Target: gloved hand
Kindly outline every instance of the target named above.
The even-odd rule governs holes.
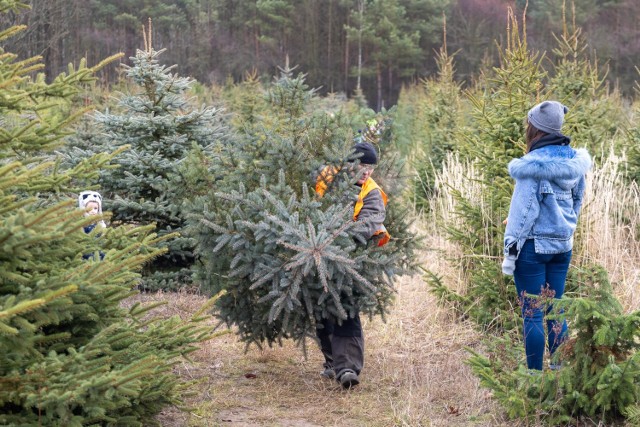
[[[507,255],[504,259],[502,263],[502,270],[503,274],[511,276],[514,274],[515,268],[515,264],[517,257],[516,255]]]

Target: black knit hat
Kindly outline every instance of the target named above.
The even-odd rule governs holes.
[[[355,144],[353,148],[355,156],[354,157],[359,160],[361,164],[373,165],[377,164],[377,153],[375,147],[371,143],[367,142],[361,142]]]

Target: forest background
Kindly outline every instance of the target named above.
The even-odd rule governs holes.
[[[129,419],[134,426],[155,420],[164,425],[215,425],[228,422],[244,425],[637,425],[640,421],[639,299],[637,294],[640,216],[637,79],[637,55],[624,56],[630,70],[625,84],[597,58],[584,6],[548,4],[536,27],[534,4],[522,22],[522,4],[483,4],[465,11],[475,18],[495,13],[494,38],[475,50],[478,66],[465,70],[467,48],[450,45],[449,34],[457,34],[455,9],[414,10],[432,2],[317,2],[308,6],[341,6],[340,18],[358,24],[342,28],[343,43],[334,87],[317,77],[326,73],[305,64],[274,38],[263,38],[265,21],[240,20],[233,41],[243,40],[256,61],[236,64],[238,71],[200,74],[189,63],[206,49],[192,49],[190,58],[175,59],[194,45],[168,46],[188,32],[163,36],[155,23],[165,20],[166,29],[180,21],[171,6],[155,15],[132,16],[130,41],[114,42],[125,30],[109,38],[114,50],[130,49],[117,67],[113,57],[89,69],[79,58],[96,54],[92,46],[58,61],[78,63],[57,76],[51,57],[54,48],[35,49],[26,36],[48,28],[47,10],[77,13],[106,3],[47,9],[62,2],[34,2],[30,11],[8,0],[6,26],[26,21],[31,26],[3,32],[5,55],[0,67],[5,135],[2,147],[3,264],[0,272],[2,345],[12,350],[2,354],[1,421],[68,425]],[[268,257],[248,240],[231,240],[254,229],[277,246],[283,236],[293,239],[286,248],[302,252],[307,236],[285,225],[285,218],[296,225],[301,202],[309,222],[323,229],[324,213],[303,190],[311,169],[350,144],[356,131],[372,119],[387,126],[377,142],[383,156],[376,175],[393,196],[388,217],[394,241],[377,255],[379,261],[422,236],[424,245],[416,260],[425,274],[401,277],[385,324],[376,318],[364,321],[369,342],[365,382],[353,393],[343,393],[318,378],[319,354],[312,352],[307,360],[289,339],[279,348],[241,350],[253,333],[241,327],[266,326],[259,316],[243,324],[251,304],[229,315],[231,295],[218,304],[242,334],[211,340],[208,298],[221,287],[234,290],[233,298],[265,283],[233,274]],[[577,146],[586,146],[594,157],[568,284],[566,314],[573,330],[562,370],[533,376],[523,368],[517,300],[511,279],[500,274],[503,224],[513,183],[503,166],[523,152],[524,113],[540,99],[557,98],[571,107],[565,127]],[[422,51],[423,65],[433,61],[433,69],[412,67],[400,53],[421,37],[393,31],[393,16],[432,17],[433,52]],[[89,221],[71,206],[76,193],[88,185],[105,193],[110,227],[101,236],[84,235],[79,227]],[[622,24],[638,15],[634,3],[592,3],[617,15],[620,26],[607,27],[607,35],[636,33]],[[556,26],[545,54],[538,50],[538,31],[558,19]],[[273,11],[287,2],[260,1],[240,10]],[[236,46],[217,58],[216,65],[233,63],[243,50]],[[177,285],[188,285],[181,292],[132,294],[131,287],[174,290]],[[69,42],[45,32],[42,39],[62,53]],[[192,238],[198,241],[197,275],[187,271],[195,259]],[[60,27],[77,37],[71,14]],[[42,53],[44,73],[36,77],[38,59],[24,59]],[[242,266],[220,275],[220,261]],[[241,2],[208,3],[212,12],[223,6],[239,6]],[[284,301],[295,314],[295,301],[277,296],[274,306]],[[153,17],[153,30],[141,37],[141,28]],[[139,11],[160,3],[130,2]],[[181,270],[159,271],[172,259]],[[412,209],[413,226],[405,226],[406,208]],[[219,221],[225,214],[242,215],[242,220]],[[445,44],[442,10],[449,10]],[[184,221],[195,229],[179,238]],[[85,262],[80,255],[91,250],[95,262]],[[192,413],[173,411],[187,402]],[[212,22],[234,22],[214,13]],[[300,200],[290,198],[292,188],[300,189]],[[168,298],[169,314],[157,309]],[[199,292],[184,280],[194,278]],[[288,35],[300,40],[300,29]]]
[[[256,70],[263,81],[269,81],[286,56],[308,74],[307,81],[310,86],[320,88],[320,94],[344,92],[349,95],[360,85],[372,108],[378,109],[396,104],[402,85],[433,74],[438,70],[434,55],[443,43],[443,14],[447,20],[447,44],[450,53],[456,53],[456,79],[466,83],[472,82],[478,70],[499,63],[499,51],[496,42],[504,42],[508,6],[520,15],[527,3],[523,0],[150,0],[31,0],[31,11],[2,17],[12,24],[26,24],[28,29],[8,42],[7,48],[23,57],[42,55],[47,76],[55,76],[83,56],[92,64],[118,52],[124,52],[124,61],[133,56],[140,45],[140,27],[151,16],[154,21],[154,48],[167,50],[163,60],[170,64],[180,64],[181,72],[194,78],[203,84],[223,84],[228,78],[239,83],[247,70]],[[640,49],[640,3],[634,0],[582,0],[575,2],[575,24],[583,29],[589,56],[610,69],[606,80],[626,94],[631,93]],[[561,34],[563,25],[562,0],[535,0],[528,3],[526,24],[531,50],[549,53],[557,43],[553,34]],[[119,76],[116,65],[110,65],[99,72],[102,82],[115,82]]]

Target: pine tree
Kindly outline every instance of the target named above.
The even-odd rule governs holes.
[[[146,224],[155,223],[159,237],[174,233],[183,233],[163,243],[169,250],[162,256],[157,258],[145,268],[143,281],[140,286],[144,289],[173,289],[190,285],[194,258],[193,251],[194,241],[182,232],[185,222],[182,205],[188,195],[187,188],[170,187],[170,182],[179,183],[180,177],[174,177],[179,164],[194,146],[213,150],[217,138],[224,134],[219,109],[205,106],[196,110],[186,95],[193,80],[172,74],[173,67],[161,65],[158,58],[164,50],[154,51],[149,42],[145,50],[138,50],[132,66],[125,66],[125,75],[134,84],[130,93],[121,96],[118,107],[95,115],[96,122],[104,132],[103,143],[93,147],[97,151],[111,151],[124,146],[132,147],[116,157],[115,162],[120,167],[107,170],[101,174],[100,184],[105,194],[105,203],[113,212],[113,221],[119,223]]]
[[[571,326],[571,337],[556,352],[557,363],[562,362],[561,370],[535,373],[528,372],[520,362],[524,356],[518,337],[514,335],[503,338],[494,337],[489,339],[490,357],[482,356],[474,351],[469,363],[483,385],[493,390],[495,398],[503,405],[510,418],[522,418],[547,425],[570,425],[584,417],[595,418],[608,425],[624,417],[632,418],[637,413],[640,396],[640,360],[638,351],[640,347],[640,311],[625,314],[620,304],[614,297],[606,272],[600,267],[582,268],[574,277],[574,287],[578,289],[577,296],[553,302],[556,317],[565,317]]]
[[[640,182],[640,127],[631,125],[625,133],[626,147],[627,147],[626,151],[628,159],[627,171],[627,175],[629,179],[636,182]],[[640,84],[637,80],[634,86],[635,100],[632,106],[632,110],[633,114],[631,123],[636,123],[640,114]],[[640,77],[640,68],[636,68],[636,69]]]
[[[341,113],[333,115],[314,109],[318,105],[314,90],[307,87],[303,73],[294,77],[292,68],[286,67],[267,92],[269,109],[260,122],[226,149],[227,154],[215,158],[211,172],[219,177],[210,193],[195,202],[191,222],[198,243],[197,249],[206,270],[200,277],[217,277],[221,280],[213,285],[225,288],[227,292],[219,301],[219,316],[227,323],[237,325],[241,336],[248,344],[272,344],[291,337],[304,346],[306,337],[315,335],[315,323],[325,317],[340,322],[359,308],[363,313],[384,315],[393,297],[393,283],[396,275],[411,269],[415,242],[409,235],[407,217],[394,205],[390,174],[384,164],[392,159],[391,147],[383,144],[391,141],[391,123],[384,120],[386,131],[380,132],[379,149],[382,161],[375,178],[388,179],[390,197],[386,225],[394,239],[382,249],[356,243],[361,225],[353,221],[353,181],[343,169],[338,173],[324,197],[318,199],[313,189],[317,175],[323,165],[343,166],[350,155],[354,133]]]
[[[262,115],[267,107],[267,102],[263,95],[263,90],[255,70],[246,74],[244,79],[240,85],[234,85],[231,81],[227,84],[223,92],[225,105],[228,109],[234,113],[231,124],[237,128],[250,133],[253,127],[258,124]]]
[[[64,169],[54,152],[70,131],[70,124],[83,112],[75,109],[73,99],[83,85],[92,81],[94,72],[114,57],[90,69],[83,61],[47,83],[44,75],[34,73],[43,68],[39,57],[20,60],[10,52],[0,54],[0,114],[2,118],[0,148],[0,331],[0,425],[139,425],[152,423],[152,417],[166,405],[179,403],[186,386],[171,370],[177,358],[194,350],[194,344],[210,336],[198,319],[184,322],[176,318],[164,320],[149,317],[151,307],[134,306],[127,311],[119,303],[129,297],[138,279],[141,265],[161,253],[151,226],[109,228],[99,235],[83,233],[82,227],[94,221],[76,208],[74,193],[87,187],[76,187],[76,183],[97,182],[98,171],[110,161],[111,155],[101,154],[84,159],[71,169]],[[0,12],[17,12],[26,5],[9,0],[0,3]],[[99,251],[107,253],[104,260],[83,260],[82,255]],[[10,27],[0,34],[2,41],[21,31],[24,27]]]
[[[502,54],[501,67],[488,74],[468,96],[475,109],[468,127],[455,134],[461,138],[456,145],[461,154],[480,173],[472,175],[479,194],[465,194],[457,188],[458,183],[447,183],[455,187],[457,219],[445,225],[450,240],[460,245],[465,255],[458,263],[462,271],[468,272],[465,292],[459,293],[447,287],[441,278],[429,273],[433,291],[447,301],[452,302],[459,314],[469,317],[485,329],[497,333],[487,335],[482,354],[473,350],[469,363],[483,385],[491,389],[495,398],[503,405],[510,419],[523,418],[525,423],[564,425],[580,423],[586,417],[596,417],[607,423],[622,416],[634,417],[638,412],[638,313],[624,314],[620,305],[613,296],[606,272],[596,266],[568,272],[567,290],[580,296],[553,301],[554,314],[549,317],[565,317],[570,325],[570,339],[555,353],[556,363],[563,362],[560,371],[529,372],[525,367],[520,328],[521,321],[515,311],[518,306],[513,283],[501,274],[498,264],[502,257],[503,220],[506,216],[512,189],[506,166],[509,159],[523,155],[524,116],[528,108],[544,99],[571,99],[575,102],[574,115],[566,125],[583,140],[579,144],[593,146],[608,132],[613,121],[604,118],[611,110],[604,108],[604,116],[588,117],[595,112],[588,99],[595,95],[602,96],[606,105],[616,107],[615,98],[601,91],[597,70],[586,61],[579,60],[578,33],[570,37],[565,34],[556,53],[560,58],[556,72],[549,78],[540,68],[540,57],[528,51],[525,38],[520,37],[516,20],[511,16],[507,48]],[[591,119],[595,123],[592,130],[586,126]],[[541,296],[541,303],[550,304]]]
[[[616,90],[612,91],[604,84],[607,74],[600,69],[596,60],[589,60],[585,54],[587,48],[581,29],[576,27],[575,21],[571,28],[564,22],[562,35],[556,36],[557,46],[550,55],[554,61],[553,74],[550,78],[547,85],[549,92],[554,94],[554,98],[570,107],[564,127],[576,145],[586,147],[597,161],[610,154],[612,148],[617,151],[626,148],[620,137],[620,130],[629,127],[620,94]]]
[[[426,79],[421,80],[420,87],[413,87],[402,91],[399,102],[399,109],[414,109],[401,115],[409,120],[398,125],[403,129],[403,141],[402,146],[415,176],[413,193],[416,207],[422,209],[428,208],[428,199],[434,196],[435,174],[440,171],[447,155],[455,150],[454,144],[458,139],[455,134],[463,124],[462,110],[461,88],[454,78],[454,57],[448,54],[445,43],[436,56],[436,61],[438,68],[438,78]]]
[[[437,275],[429,274],[428,279],[434,292],[442,298],[453,303],[462,315],[469,317],[483,327],[512,329],[517,323],[512,309],[517,305],[517,297],[512,280],[501,274],[500,263],[503,253],[504,226],[502,222],[507,216],[513,184],[508,174],[506,166],[511,159],[522,156],[524,152],[524,118],[529,108],[536,103],[545,73],[540,68],[540,58],[527,50],[526,36],[521,35],[517,19],[510,14],[506,45],[501,54],[501,66],[486,76],[485,85],[467,93],[472,106],[471,119],[467,126],[454,133],[457,137],[454,143],[462,157],[473,163],[480,176],[471,178],[479,181],[483,190],[480,197],[472,198],[457,189],[458,183],[452,183],[456,200],[456,221],[452,224],[443,224],[450,240],[460,245],[466,256],[455,261],[466,274],[466,291],[463,295],[451,290]]]

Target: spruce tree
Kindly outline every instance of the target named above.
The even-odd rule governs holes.
[[[633,418],[638,412],[638,313],[624,314],[620,305],[613,296],[606,272],[596,265],[569,271],[565,299],[549,300],[539,296],[541,304],[553,304],[554,311],[548,317],[565,317],[570,325],[569,339],[555,354],[555,363],[563,362],[560,371],[529,372],[525,366],[518,304],[512,279],[502,275],[499,264],[502,258],[503,230],[502,220],[506,218],[512,186],[506,167],[508,161],[523,154],[524,117],[528,108],[544,99],[572,99],[575,103],[566,125],[569,133],[575,132],[578,145],[596,146],[611,129],[612,120],[605,119],[611,110],[604,107],[602,117],[595,114],[588,100],[594,96],[602,97],[605,104],[616,108],[615,98],[600,90],[597,69],[580,59],[576,32],[571,38],[565,34],[556,53],[561,58],[550,79],[540,68],[541,57],[528,51],[525,37],[520,37],[516,21],[511,16],[507,48],[502,54],[501,67],[485,75],[485,79],[468,95],[474,110],[469,126],[457,134],[462,138],[457,145],[462,156],[480,172],[472,177],[480,189],[479,194],[464,194],[455,183],[447,183],[455,188],[457,218],[445,226],[450,240],[460,245],[465,255],[458,263],[467,278],[463,294],[453,291],[437,275],[429,274],[433,291],[454,305],[457,311],[495,334],[487,334],[482,352],[473,351],[469,362],[483,385],[491,389],[511,419],[524,418],[525,423],[553,425],[579,424],[588,417],[610,422],[622,416]],[[591,120],[594,124],[592,129],[587,126]]]
[[[626,148],[626,152],[628,160],[627,170],[626,174],[631,181],[640,182],[640,127],[631,125],[625,133]],[[636,81],[634,88],[635,99],[631,109],[632,111],[632,123],[637,122],[640,115],[640,83]],[[640,68],[637,68],[638,74],[640,78]]]
[[[253,72],[245,74],[245,78],[240,84],[236,85],[229,81],[222,92],[225,107],[232,113],[231,125],[247,133],[251,133],[254,126],[258,125],[262,116],[267,108],[267,101],[264,96],[264,91],[255,70]]]
[[[95,119],[103,134],[103,143],[93,147],[98,151],[112,151],[124,146],[131,147],[116,157],[115,162],[119,167],[101,172],[100,184],[105,196],[105,202],[113,212],[113,221],[117,223],[144,224],[156,224],[158,236],[181,233],[161,244],[169,250],[144,268],[144,279],[141,284],[142,289],[174,289],[191,284],[194,241],[183,233],[185,222],[182,206],[185,199],[189,197],[189,189],[175,185],[181,178],[174,176],[180,163],[194,146],[211,150],[217,138],[222,136],[223,131],[219,109],[206,106],[195,109],[187,95],[193,80],[172,73],[173,68],[160,64],[159,57],[164,50],[155,51],[148,40],[146,50],[138,50],[131,66],[125,66],[125,75],[133,86],[129,93],[121,95],[117,107],[95,115]]]
[[[186,386],[171,370],[177,358],[194,350],[194,344],[208,337],[208,332],[199,323],[200,319],[184,322],[176,318],[164,320],[149,317],[151,307],[134,306],[127,310],[119,304],[130,296],[138,278],[141,265],[161,253],[151,226],[110,228],[99,234],[85,235],[82,227],[94,221],[77,208],[75,194],[89,181],[97,182],[97,172],[109,162],[111,156],[103,153],[84,159],[71,169],[64,169],[54,152],[71,129],[70,124],[83,112],[73,108],[73,98],[83,85],[93,80],[93,73],[104,64],[89,68],[84,61],[47,83],[44,75],[34,73],[43,68],[39,57],[20,59],[10,52],[0,54],[0,113],[3,122],[0,143],[0,339],[0,425],[80,426],[85,425],[147,425],[153,422],[152,417],[166,405],[179,403]],[[0,3],[0,12],[17,12],[26,5],[9,0]],[[21,31],[24,27],[10,27],[0,34],[2,41]],[[83,260],[83,254],[103,251],[106,255],[102,262],[98,258]]]
[[[392,241],[382,248],[368,246],[356,236],[362,225],[352,220],[353,210],[354,182],[343,167],[351,154],[354,132],[341,114],[332,115],[315,109],[318,104],[315,91],[307,86],[303,74],[294,75],[292,69],[286,66],[267,92],[268,109],[260,122],[226,148],[226,154],[214,158],[211,170],[217,177],[212,191],[195,202],[191,221],[193,233],[198,242],[197,250],[207,272],[199,277],[216,277],[220,280],[213,285],[225,288],[227,292],[218,302],[219,314],[224,323],[237,325],[241,336],[248,344],[273,344],[289,337],[304,345],[306,337],[315,336],[315,323],[326,317],[340,322],[358,309],[368,314],[384,314],[392,300],[394,279],[398,274],[411,269],[415,242],[409,234],[407,217],[396,204],[392,175],[388,162],[392,161],[392,127],[389,120],[381,120],[386,129],[377,133],[381,164],[376,171],[376,178],[390,195],[386,225],[393,237]],[[314,188],[319,171],[328,164],[340,169],[323,198],[316,196]]]
[[[491,356],[487,357],[474,352],[468,363],[480,378],[482,385],[491,389],[510,417],[546,425],[571,425],[587,417],[609,425],[625,417],[632,418],[640,409],[640,360],[638,351],[640,347],[640,310],[625,314],[620,304],[614,297],[606,272],[601,267],[591,267],[579,270],[574,276],[574,285],[577,289],[575,296],[553,302],[556,318],[565,317],[571,326],[571,336],[556,352],[556,363],[562,363],[561,369],[541,372],[530,372],[520,363],[524,356],[521,346],[513,343],[513,336],[490,339]],[[541,304],[550,303],[542,299]]]
[[[597,60],[589,60],[585,53],[587,48],[580,28],[576,28],[574,22],[572,30],[566,22],[563,27],[563,33],[556,37],[557,47],[552,51],[551,58],[554,62],[553,73],[547,84],[548,91],[553,94],[555,99],[571,107],[564,127],[576,145],[586,147],[597,161],[610,154],[612,149],[618,152],[627,147],[621,141],[620,130],[628,127],[627,117],[620,94],[615,90],[611,91],[605,84],[606,73],[599,68]]]
[[[415,177],[412,191],[416,207],[422,209],[428,208],[428,199],[434,196],[435,174],[440,171],[447,155],[455,151],[455,144],[458,140],[455,134],[463,124],[463,108],[460,84],[455,81],[454,57],[448,54],[445,44],[436,55],[438,74],[436,78],[422,80],[419,87],[409,88],[401,91],[398,109],[404,110],[401,116],[405,120],[398,126],[403,130],[401,147],[409,159],[411,168]]]
[[[470,122],[457,132],[454,144],[462,157],[472,163],[479,176],[471,178],[481,183],[482,193],[478,198],[465,194],[456,187],[463,183],[448,183],[453,187],[456,202],[454,223],[444,224],[444,228],[450,240],[459,245],[466,256],[454,261],[465,274],[466,290],[463,295],[449,288],[436,274],[428,273],[428,279],[434,293],[455,305],[459,313],[469,317],[483,327],[512,329],[517,323],[512,309],[517,305],[517,297],[512,279],[501,274],[500,265],[503,254],[504,226],[502,222],[507,216],[513,185],[506,166],[511,159],[524,155],[525,115],[529,108],[546,95],[540,92],[545,74],[540,67],[541,58],[527,49],[526,37],[521,35],[517,19],[510,14],[507,44],[501,52],[501,67],[486,75],[485,85],[467,93],[472,106]]]

